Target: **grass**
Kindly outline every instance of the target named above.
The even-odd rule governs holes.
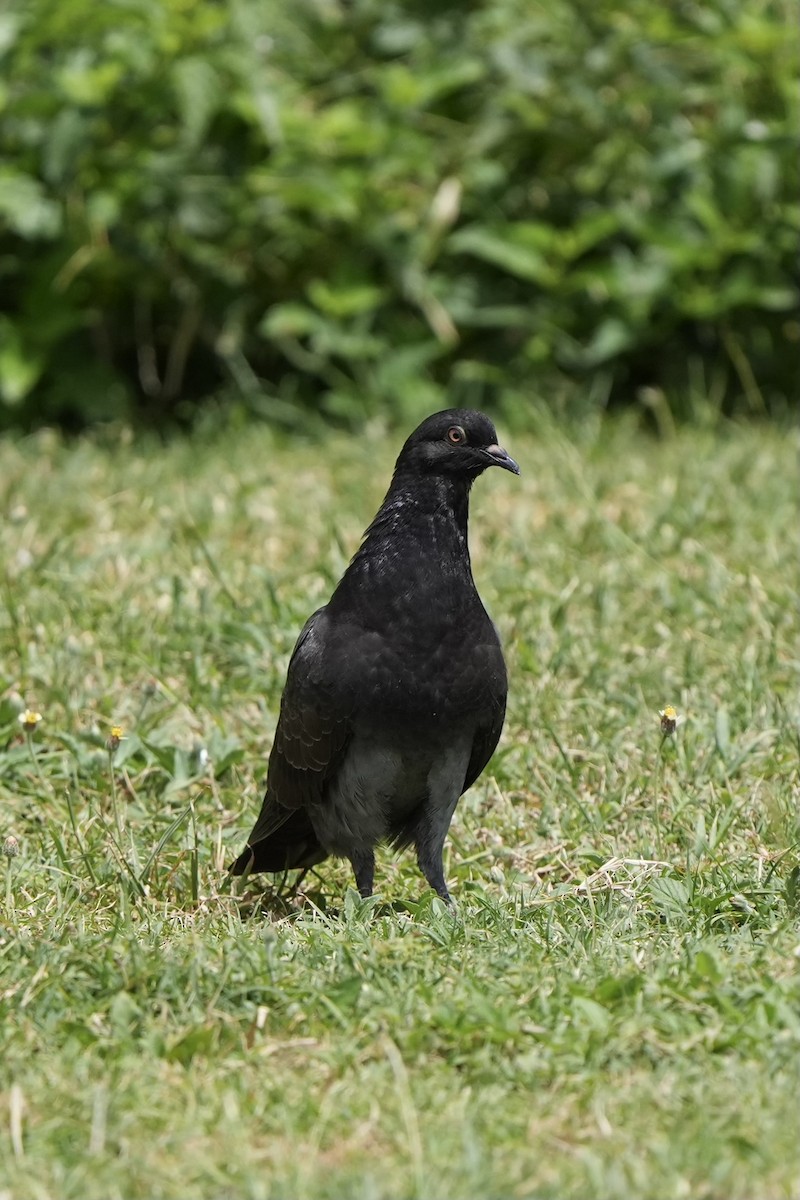
[[[374,428],[357,440],[280,444],[263,427],[162,447],[36,438],[0,444],[2,602],[0,628],[0,839],[15,837],[19,853],[0,862],[0,1195],[3,1200],[181,1198],[474,1198],[786,1200],[800,1196],[800,904],[796,449],[791,438],[769,426],[688,431],[656,444],[621,423],[570,440],[544,422],[507,440],[524,475],[487,477],[475,487],[472,535],[476,578],[506,642],[512,685],[506,734],[489,770],[458,807],[446,867],[459,910],[455,919],[426,891],[410,856],[379,860],[380,896],[364,903],[352,892],[347,864],[325,863],[297,898],[253,882],[237,901],[222,872],[255,816],[288,656],[303,619],[328,596],[382,494],[399,440]],[[663,741],[657,712],[671,702],[687,720]],[[17,717],[27,704],[44,714],[28,738]],[[127,737],[108,750],[113,724]]]

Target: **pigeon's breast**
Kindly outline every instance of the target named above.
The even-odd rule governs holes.
[[[507,688],[505,667],[499,639],[487,616],[479,631],[449,626],[441,627],[437,637],[399,636],[395,630],[389,635],[375,635],[372,640],[372,652],[361,661],[363,695],[369,699],[362,714],[374,713],[381,723],[391,720],[424,730],[431,722],[437,724],[455,720],[481,708],[489,701],[504,697]]]

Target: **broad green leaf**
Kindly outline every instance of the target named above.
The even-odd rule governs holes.
[[[12,406],[20,403],[35,385],[41,374],[44,365],[41,356],[26,350],[18,331],[8,318],[0,316],[0,398],[5,404]]]
[[[16,171],[12,168],[0,169],[0,228],[5,224],[25,239],[52,238],[59,232],[61,225],[61,208],[59,204],[47,196],[40,182],[34,178]]]
[[[330,284],[324,280],[318,279],[311,282],[308,289],[309,297],[316,306],[328,315],[340,318],[348,318],[375,309],[380,303],[383,296],[383,289],[367,283],[344,285]]]
[[[543,284],[554,282],[556,275],[540,247],[548,241],[541,233],[541,227],[536,225],[520,225],[500,230],[494,230],[479,226],[472,226],[455,233],[448,239],[447,248],[453,253],[470,255],[489,262],[520,278]]]
[[[196,144],[203,136],[220,100],[221,90],[218,75],[211,63],[202,58],[192,57],[183,59],[176,63],[173,69],[173,80],[181,118],[187,140],[192,145]]]

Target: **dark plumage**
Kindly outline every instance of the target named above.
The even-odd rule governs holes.
[[[231,867],[232,874],[311,867],[332,854],[349,858],[362,896],[373,894],[375,844],[385,840],[399,847],[414,844],[421,872],[442,898],[449,899],[442,863],[443,845],[458,798],[480,775],[497,745],[506,711],[507,675],[498,635],[477,593],[472,576],[467,537],[469,491],[473,481],[490,465],[519,473],[519,467],[498,444],[494,425],[479,411],[449,410],[429,416],[408,438],[398,458],[389,491],[329,603],[311,616],[301,633],[291,658],[269,765],[265,799],[246,848]]]

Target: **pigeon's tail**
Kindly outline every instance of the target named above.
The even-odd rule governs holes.
[[[247,847],[229,867],[229,873],[237,877],[246,873],[279,873],[289,869],[306,869],[316,865],[328,857],[328,852],[320,845],[306,813],[301,810],[295,810],[286,821],[264,838]]]

